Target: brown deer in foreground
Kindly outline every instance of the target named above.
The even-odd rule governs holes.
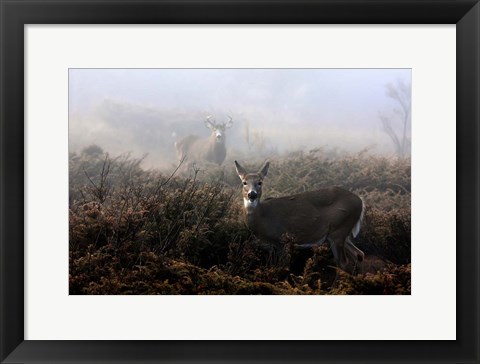
[[[226,157],[225,134],[226,129],[232,126],[232,119],[230,116],[228,121],[223,123],[217,123],[208,115],[205,121],[205,126],[213,132],[209,138],[201,138],[195,135],[189,135],[176,142],[175,145],[178,161],[184,160],[188,162],[202,161],[206,161],[220,165],[222,164]]]
[[[364,206],[362,201],[357,195],[337,187],[328,188],[284,197],[267,199],[260,201],[264,179],[267,174],[269,166],[269,161],[257,173],[249,173],[235,160],[236,170],[243,184],[243,196],[247,226],[257,237],[273,243],[281,243],[282,236],[287,233],[293,235],[296,239],[300,248],[306,248],[316,246],[329,241],[338,268],[351,273],[358,272],[365,257],[364,253],[353,244],[351,237],[356,237],[359,233],[364,211]]]

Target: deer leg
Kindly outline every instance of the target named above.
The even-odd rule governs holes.
[[[334,258],[337,268],[340,267],[339,266],[339,262],[338,264],[339,258],[339,252],[337,247],[334,242],[329,239],[328,240],[330,244],[330,247],[334,256]],[[337,283],[337,282],[339,279],[338,269],[337,270],[336,268],[336,272],[332,287],[336,287]]]
[[[346,242],[346,247],[350,254],[351,252],[352,256],[353,257],[360,262],[361,262],[364,260],[365,256],[364,252],[361,250],[352,242],[350,237],[347,237]]]
[[[333,233],[328,237],[331,242],[331,249],[333,253],[336,263],[337,267],[343,270],[346,270],[348,262],[345,246],[346,237],[342,234],[335,234]]]
[[[337,269],[335,278],[333,283],[333,287],[335,287],[340,277],[338,272],[338,268],[344,271],[349,271],[347,270],[348,260],[346,255],[345,242],[345,238],[346,240],[345,234],[338,232],[332,232],[327,239],[330,243],[330,247],[334,256],[335,261]]]
[[[355,264],[353,273],[362,273],[363,271],[363,263],[365,256],[365,254],[359,248],[355,246],[350,237],[347,237],[345,246],[347,255],[354,263]]]

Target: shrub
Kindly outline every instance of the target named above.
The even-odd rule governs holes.
[[[142,159],[134,159],[127,155],[111,157],[100,149],[92,147],[90,151],[70,155],[70,294],[410,294],[410,165],[408,160],[358,154],[331,157],[318,150],[307,153],[300,152],[273,158],[264,197],[285,195],[337,184],[359,194],[366,204],[365,220],[356,244],[368,255],[368,270],[361,275],[350,276],[340,272],[336,281],[337,270],[328,243],[313,249],[297,249],[295,236],[286,235],[276,247],[255,238],[245,225],[238,177],[228,165],[203,172],[195,168],[189,176],[177,176],[175,169],[166,174],[141,168]],[[253,160],[248,169],[260,168],[261,163]]]

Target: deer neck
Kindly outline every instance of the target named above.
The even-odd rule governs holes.
[[[245,211],[247,218],[247,220],[254,217],[256,215],[257,215],[260,210],[260,200],[256,199],[253,203],[249,201],[249,199],[248,198],[244,198],[244,203]]]
[[[250,231],[252,231],[257,237],[262,239],[271,240],[272,234],[270,230],[268,222],[265,220],[264,213],[265,215],[264,207],[258,199],[255,205],[250,203],[249,205],[247,201],[244,201],[245,207],[245,212],[246,224]]]

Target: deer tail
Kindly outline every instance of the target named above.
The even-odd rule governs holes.
[[[363,199],[360,198],[362,203],[362,208],[361,213],[359,219],[355,225],[352,230],[352,234],[354,238],[359,234],[361,226],[362,223],[364,218],[365,204],[363,200]]]

